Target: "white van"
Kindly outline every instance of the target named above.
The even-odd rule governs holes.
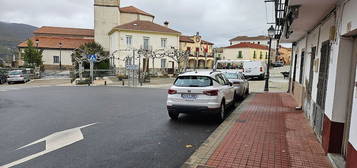
[[[267,67],[265,62],[263,61],[244,61],[243,64],[243,73],[246,78],[257,78],[262,80],[266,78],[265,77]]]

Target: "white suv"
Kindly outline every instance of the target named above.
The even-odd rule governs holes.
[[[187,72],[178,76],[173,85],[168,91],[167,107],[170,118],[174,120],[178,119],[179,113],[213,113],[217,114],[220,121],[223,121],[226,115],[226,108],[230,105],[238,105],[234,87],[232,85],[226,77],[220,72],[208,72]]]

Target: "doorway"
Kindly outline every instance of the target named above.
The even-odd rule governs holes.
[[[356,77],[357,69],[357,38],[354,38],[353,41],[353,47],[351,61],[350,59],[351,65],[351,71],[352,69],[350,76],[350,83],[348,95],[347,95],[349,99],[348,100],[347,104],[346,104],[348,108],[346,118],[344,130],[342,146],[342,149],[341,153],[344,158],[346,158],[347,154],[348,143],[350,132],[351,117],[352,111],[353,106],[354,102],[357,102],[357,94],[355,93],[357,89],[357,75]]]
[[[313,71],[315,59],[316,53],[316,47],[313,47],[311,50],[310,66],[309,75],[308,85],[307,90],[307,98],[310,103],[311,100],[312,89],[313,81],[313,75],[314,71]]]
[[[295,85],[296,75],[297,61],[297,56],[299,55],[295,54],[294,62],[294,66],[293,70],[294,70],[293,74],[292,85],[292,91],[294,94],[295,90]]]
[[[322,43],[321,50],[321,54],[319,72],[317,90],[317,101],[314,107],[313,116],[314,114],[314,130],[319,137],[323,136],[322,135],[323,126],[323,122],[325,107],[326,96],[327,88],[328,76],[330,57],[330,41],[326,41]]]

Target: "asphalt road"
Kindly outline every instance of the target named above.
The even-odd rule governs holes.
[[[177,121],[171,121],[167,115],[165,103],[166,99],[166,89],[157,89],[106,87],[44,87],[42,88],[28,88],[16,90],[0,91],[0,167],[7,164],[47,149],[45,141],[18,150],[18,148],[57,132],[94,123],[94,125],[81,129],[84,139],[59,149],[40,156],[34,159],[19,164],[13,167],[40,168],[55,168],[64,167],[68,168],[143,167],[179,167],[200,145],[215,129],[219,125],[213,116],[183,116]],[[60,143],[55,139],[51,139],[55,143]],[[187,148],[186,145],[192,145],[192,148]]]

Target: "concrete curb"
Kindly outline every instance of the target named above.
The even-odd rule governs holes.
[[[232,112],[228,118],[216,129],[194,153],[181,167],[182,168],[196,168],[196,167],[201,165],[205,165],[210,157],[223,140],[226,135],[239,118],[240,114],[245,111],[245,110],[251,101],[255,94],[251,94],[250,96],[246,98],[236,110]]]

